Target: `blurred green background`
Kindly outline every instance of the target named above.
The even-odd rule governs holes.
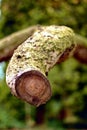
[[[80,63],[73,58],[71,58],[66,61],[65,62],[55,66],[49,73],[48,77],[50,81],[52,86],[52,90],[53,94],[51,99],[50,100],[47,104],[42,106],[38,108],[36,108],[18,99],[11,95],[10,91],[5,82],[5,73],[8,62],[4,62],[0,63],[0,118],[0,129],[10,129],[14,130],[18,129],[41,130],[45,129],[46,130],[57,130],[62,129],[60,130],[75,129],[87,129],[87,65],[83,64]],[[60,25],[65,25],[70,27],[75,30],[75,32],[82,35],[83,36],[87,37],[87,0],[12,0],[4,0],[0,1],[0,38],[2,38],[12,33],[30,26],[39,24],[44,25],[53,25],[51,24]]]

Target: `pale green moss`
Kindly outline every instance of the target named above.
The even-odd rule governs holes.
[[[8,84],[16,77],[22,73],[28,70],[38,70],[45,75],[45,73],[49,71],[51,67],[53,67],[58,60],[58,59],[63,53],[66,49],[67,48],[71,47],[71,45],[75,44],[74,37],[74,32],[70,28],[63,26],[48,26],[46,27],[39,27],[37,31],[29,38],[22,44],[16,49],[12,57],[8,67],[6,75]],[[10,85],[12,88],[11,82]],[[15,82],[15,81],[16,80],[12,81]]]

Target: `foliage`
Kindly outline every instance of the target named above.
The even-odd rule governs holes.
[[[24,126],[25,122],[25,116],[24,107],[24,103],[22,101],[18,100],[9,93],[9,90],[6,85],[4,80],[0,81],[0,88],[1,92],[0,97],[0,128],[7,128],[7,127],[9,128],[15,126],[13,127],[18,127],[20,128]]]
[[[69,128],[69,126],[73,128],[87,128],[87,102],[86,104],[87,96],[87,65],[84,65],[79,63],[75,60],[72,58],[63,63],[59,65],[56,65],[50,72],[48,77],[52,85],[53,95],[50,101],[45,105],[44,109],[45,113],[44,114],[44,122],[48,124],[47,125],[57,129],[58,125],[62,130],[65,127]],[[3,0],[2,3],[2,16],[0,22],[0,36],[1,38],[16,31],[27,27],[36,24],[50,25],[51,24],[62,25],[66,25],[74,29],[76,31],[75,32],[79,33],[84,36],[87,36],[87,1],[85,0],[52,0],[46,0],[48,1],[42,0],[16,0],[12,1],[8,0]],[[6,85],[4,80],[3,79],[0,83],[1,96],[0,97],[0,128],[13,127],[22,127],[25,121],[25,114],[27,114],[27,121],[32,118],[32,120],[34,120],[37,124],[37,120],[38,112],[37,114],[38,109],[29,106],[25,107],[24,103],[18,99],[14,98],[10,93]]]
[[[48,25],[53,24],[66,25],[72,27],[76,31],[86,36],[87,19],[86,16],[87,4],[86,0],[70,0],[72,1],[66,0],[67,1],[61,0],[62,1],[56,0],[47,0],[49,1],[41,0],[31,0],[33,1],[25,0],[17,0],[19,1],[14,0],[14,2],[12,1],[11,0],[9,4],[9,0],[3,0],[2,3],[2,18],[1,25],[2,23],[1,31],[3,34],[4,35],[8,35],[8,34],[18,30],[21,28],[21,29],[31,25],[38,24],[44,24]],[[9,27],[10,25],[10,29]]]

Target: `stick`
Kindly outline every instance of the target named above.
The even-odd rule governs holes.
[[[37,26],[33,26],[28,28],[14,33],[0,40],[0,62],[9,60],[13,54],[14,50],[21,44],[30,36],[38,29],[39,25],[35,25]],[[87,57],[86,55],[85,60],[83,54],[82,55],[78,55],[80,54],[78,53],[83,51],[83,48],[79,48],[79,45],[83,46],[85,50],[86,53],[87,49],[87,39],[81,36],[82,35],[75,34],[76,43],[78,44],[78,45],[75,52],[74,58],[75,58],[82,63],[82,61],[84,61],[83,63],[87,64]],[[60,61],[64,61],[64,59],[62,60]],[[76,57],[80,56],[79,57],[79,58]],[[65,61],[66,60],[67,59],[66,57]],[[58,62],[59,64],[59,61]]]
[[[70,28],[63,26],[49,26],[45,27],[39,27],[35,33],[30,37],[22,44],[15,50],[7,69],[6,74],[6,81],[11,90],[12,93],[16,96],[20,98],[33,105],[38,106],[47,102],[50,98],[52,94],[50,84],[46,76],[46,75],[53,66],[62,58],[61,56],[65,54],[64,58],[67,56],[71,55],[72,51],[73,53],[73,48],[75,48],[75,37],[74,32]]]

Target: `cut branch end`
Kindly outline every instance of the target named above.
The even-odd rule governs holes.
[[[22,74],[22,75],[17,78],[16,82],[15,87],[18,97],[33,105],[38,106],[42,104],[44,104],[50,99],[51,95],[51,89],[50,84],[46,77],[41,73],[40,72],[35,70],[31,70],[31,71],[26,72]]]

